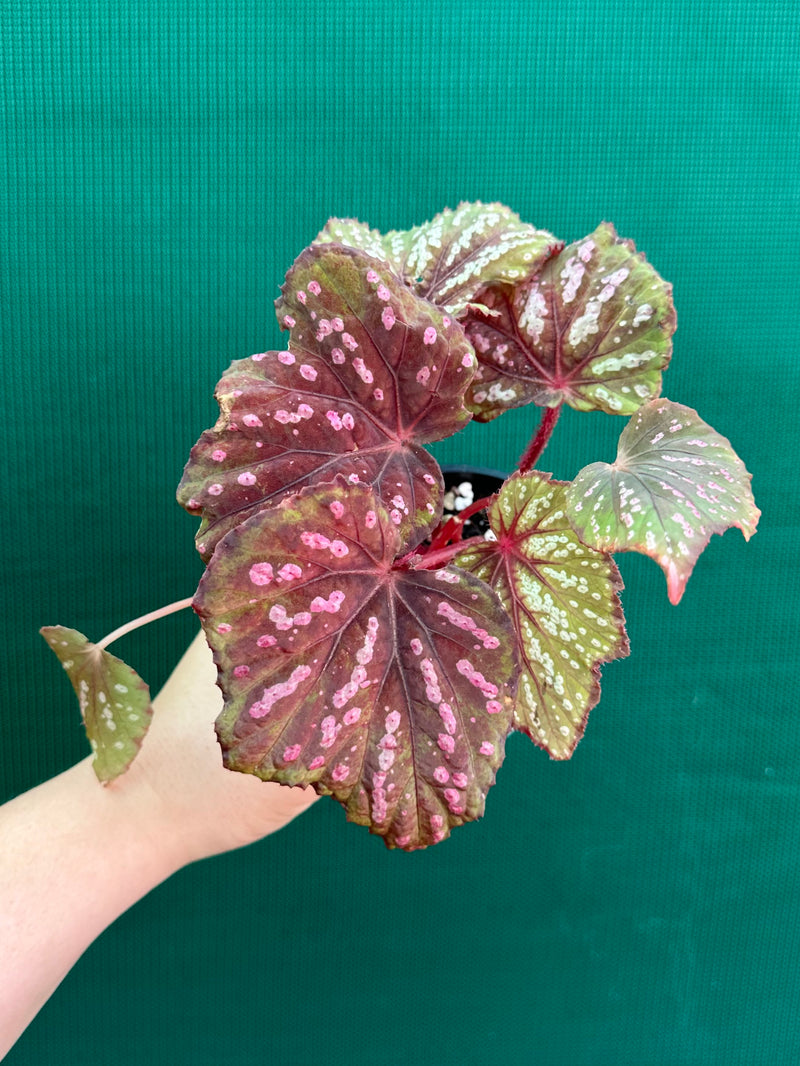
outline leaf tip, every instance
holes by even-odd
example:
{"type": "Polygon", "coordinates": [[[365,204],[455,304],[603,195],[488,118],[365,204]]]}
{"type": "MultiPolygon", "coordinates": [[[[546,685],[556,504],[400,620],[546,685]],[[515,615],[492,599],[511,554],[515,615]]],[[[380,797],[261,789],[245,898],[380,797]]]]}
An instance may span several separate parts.
{"type": "Polygon", "coordinates": [[[686,584],[685,580],[681,580],[679,572],[674,560],[670,560],[665,570],[668,588],[668,597],[671,604],[676,605],[679,603],[685,590],[686,584]]]}

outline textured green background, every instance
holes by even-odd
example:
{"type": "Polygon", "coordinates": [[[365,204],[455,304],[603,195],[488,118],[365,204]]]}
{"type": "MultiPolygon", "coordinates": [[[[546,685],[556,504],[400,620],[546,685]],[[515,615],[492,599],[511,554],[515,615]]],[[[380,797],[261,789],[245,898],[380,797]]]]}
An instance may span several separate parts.
{"type": "MultiPolygon", "coordinates": [[[[737,531],[713,540],[677,609],[668,605],[662,573],[648,559],[621,558],[633,657],[604,669],[604,696],[571,763],[557,765],[516,735],[482,820],[426,853],[391,853],[326,800],[273,839],[183,871],[118,921],[85,956],[8,1058],[10,1066],[265,1063],[409,1066],[695,1066],[800,1062],[800,727],[797,650],[797,255],[800,244],[798,47],[800,11],[796,0],[690,0],[499,4],[434,0],[0,0],[5,151],[0,179],[5,533],[0,798],[11,796],[81,758],[86,747],[70,688],[36,629],[57,621],[99,637],[125,619],[190,593],[201,571],[191,543],[195,524],[171,498],[190,445],[215,416],[212,386],[229,361],[279,343],[271,305],[286,268],[331,214],[357,216],[380,228],[407,227],[462,199],[504,200],[528,220],[572,241],[610,218],[674,284],[680,327],[664,390],[728,435],[752,472],[763,527],[747,547],[737,531]]],[[[596,458],[612,459],[622,420],[566,413],[542,465],[565,478],[596,458]]],[[[157,688],[194,631],[192,617],[178,616],[120,642],[119,649],[157,688]]],[[[519,412],[439,447],[438,455],[510,467],[523,446],[530,412],[519,412]]]]}

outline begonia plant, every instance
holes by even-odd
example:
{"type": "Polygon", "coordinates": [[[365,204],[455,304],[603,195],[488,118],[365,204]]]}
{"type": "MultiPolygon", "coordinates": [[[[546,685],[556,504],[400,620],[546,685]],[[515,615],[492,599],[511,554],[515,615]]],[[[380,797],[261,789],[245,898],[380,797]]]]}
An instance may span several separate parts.
{"type": "Polygon", "coordinates": [[[380,234],[358,221],[333,219],[291,266],[275,306],[288,345],[233,362],[217,386],[220,419],[196,442],[178,488],[178,501],[201,520],[196,545],[207,567],[194,597],[122,627],[97,644],[59,625],[41,630],[75,686],[101,781],[108,782],[126,770],[142,742],[151,714],[147,687],[135,672],[104,649],[119,634],[177,607],[193,605],[214,655],[224,702],[216,729],[225,767],[335,797],[353,821],[367,826],[390,846],[410,850],[440,842],[456,826],[481,816],[511,731],[520,730],[555,759],[569,759],[600,696],[600,665],[629,653],[613,552],[641,551],[663,568],[670,602],[678,604],[696,560],[712,536],[736,525],[749,539],[759,520],[747,471],[728,443],[691,409],[660,396],[676,323],[670,286],[609,223],[567,246],[499,204],[466,203],[410,230],[380,234]],[[427,445],[526,404],[542,413],[517,468],[494,494],[443,518],[443,474],[427,445]],[[614,463],[590,463],[568,483],[534,469],[564,406],[627,418],[614,463]],[[488,531],[464,536],[470,518],[485,510],[488,531]]]}

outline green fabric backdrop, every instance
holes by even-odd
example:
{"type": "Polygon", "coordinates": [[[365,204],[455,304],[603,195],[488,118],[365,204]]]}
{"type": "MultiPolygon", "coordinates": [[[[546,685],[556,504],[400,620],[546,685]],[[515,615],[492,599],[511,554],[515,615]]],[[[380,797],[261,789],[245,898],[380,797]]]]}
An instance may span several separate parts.
{"type": "MultiPolygon", "coordinates": [[[[482,820],[425,853],[391,853],[326,800],[273,839],[183,871],[120,919],[83,958],[7,1059],[9,1066],[266,1063],[409,1066],[729,1066],[800,1062],[800,719],[796,702],[798,378],[795,347],[800,206],[800,7],[795,0],[689,0],[495,4],[453,0],[0,0],[5,146],[0,194],[5,491],[3,695],[0,722],[0,800],[27,788],[84,756],[85,741],[69,685],[36,630],[57,621],[98,637],[128,618],[191,593],[202,569],[191,545],[195,524],[172,500],[189,446],[216,415],[212,387],[229,361],[279,343],[271,305],[286,268],[331,215],[356,216],[382,229],[407,227],[462,199],[503,200],[530,221],[572,241],[610,218],[673,284],[680,323],[664,394],[691,407],[732,441],[752,472],[763,526],[748,546],[735,530],[710,544],[678,609],[668,605],[662,573],[648,559],[621,557],[632,658],[604,668],[604,696],[571,763],[557,764],[515,735],[482,820]]],[[[542,465],[567,479],[590,460],[612,458],[622,419],[565,414],[542,465]]],[[[518,412],[438,446],[438,456],[511,467],[525,440],[531,412],[518,412]]],[[[187,613],[125,639],[118,648],[158,688],[195,629],[187,613]]]]}

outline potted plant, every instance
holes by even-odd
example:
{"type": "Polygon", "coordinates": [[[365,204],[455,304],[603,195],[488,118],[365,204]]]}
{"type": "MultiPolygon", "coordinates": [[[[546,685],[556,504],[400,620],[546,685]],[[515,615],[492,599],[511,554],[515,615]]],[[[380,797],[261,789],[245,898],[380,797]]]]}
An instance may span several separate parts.
{"type": "Polygon", "coordinates": [[[609,223],[567,247],[501,205],[470,203],[408,231],[381,234],[356,221],[332,220],[290,268],[277,303],[278,321],[288,333],[288,347],[235,361],[216,387],[221,416],[194,446],[178,490],[179,503],[202,520],[196,542],[207,568],[194,597],[129,624],[97,644],[61,626],[42,629],[76,688],[100,779],[107,783],[126,769],[141,743],[151,714],[145,682],[104,648],[127,629],[191,602],[215,657],[225,704],[216,727],[226,767],[332,796],[389,846],[412,850],[443,840],[454,826],[481,816],[511,730],[521,730],[555,759],[569,759],[599,698],[600,665],[629,653],[613,551],[642,551],[662,566],[671,603],[678,604],[697,558],[713,534],[737,525],[748,539],[759,520],[747,472],[728,442],[689,408],[660,396],[676,322],[670,286],[609,223]],[[444,475],[425,445],[529,403],[542,414],[515,470],[491,497],[460,498],[443,518],[444,475]],[[535,468],[564,406],[626,417],[615,463],[591,463],[565,483],[535,468]]]}

